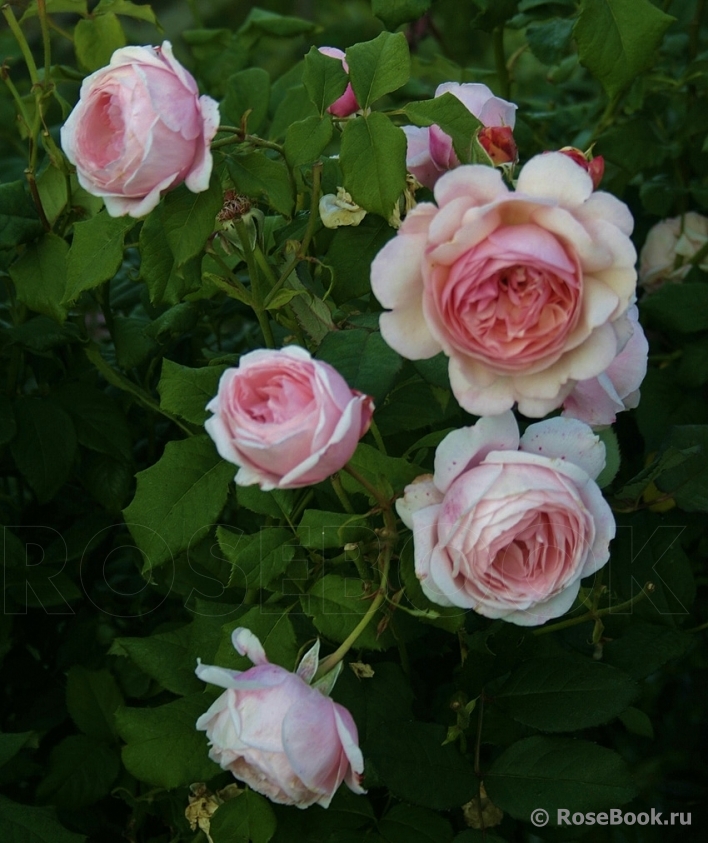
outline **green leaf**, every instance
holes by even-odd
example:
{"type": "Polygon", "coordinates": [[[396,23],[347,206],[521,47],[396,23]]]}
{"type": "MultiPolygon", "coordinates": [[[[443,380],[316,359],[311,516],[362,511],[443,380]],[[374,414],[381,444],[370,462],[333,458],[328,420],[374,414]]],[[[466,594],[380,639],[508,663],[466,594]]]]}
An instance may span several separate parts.
{"type": "Polygon", "coordinates": [[[134,18],[148,22],[157,25],[157,20],[153,11],[150,5],[133,3],[128,0],[101,0],[93,12],[104,13],[111,12],[115,14],[134,18]]]}
{"type": "Polygon", "coordinates": [[[163,229],[171,252],[178,267],[183,265],[201,253],[207,240],[215,229],[215,218],[223,206],[223,195],[218,178],[213,176],[208,190],[193,194],[183,185],[166,195],[157,209],[160,213],[163,229]]]}
{"type": "Polygon", "coordinates": [[[473,0],[473,4],[478,10],[473,16],[470,22],[473,29],[481,29],[486,32],[492,32],[494,28],[503,24],[515,14],[519,5],[519,0],[473,0]]]}
{"type": "Polygon", "coordinates": [[[38,799],[51,802],[59,807],[71,811],[76,811],[94,803],[107,796],[120,770],[120,761],[118,755],[109,746],[85,735],[74,735],[66,738],[53,749],[50,759],[49,772],[39,785],[37,792],[38,799]]]}
{"type": "Polygon", "coordinates": [[[226,558],[233,565],[229,585],[244,588],[265,588],[277,577],[283,574],[294,557],[296,548],[293,544],[293,536],[291,530],[281,527],[267,527],[252,535],[239,535],[220,526],[217,530],[217,539],[220,547],[226,558]]]}
{"type": "Polygon", "coordinates": [[[0,185],[0,249],[12,248],[19,244],[30,242],[42,234],[43,228],[38,216],[37,211],[28,191],[25,179],[0,185]]]}
{"type": "Polygon", "coordinates": [[[108,455],[95,452],[90,452],[82,455],[81,468],[81,481],[87,490],[98,502],[104,508],[115,515],[119,514],[125,504],[132,487],[133,471],[129,464],[122,460],[118,460],[108,455]]]}
{"type": "Polygon", "coordinates": [[[34,733],[31,732],[25,732],[21,733],[0,733],[0,767],[4,766],[10,760],[25,746],[34,733]]]}
{"type": "Polygon", "coordinates": [[[399,804],[393,807],[383,818],[379,823],[379,831],[384,839],[390,843],[451,843],[453,836],[453,831],[449,822],[437,814],[420,807],[399,804]]]}
{"type": "Polygon", "coordinates": [[[302,80],[310,99],[317,109],[321,117],[325,115],[326,109],[343,94],[349,82],[349,78],[340,60],[322,53],[314,45],[305,56],[302,80]]]}
{"type": "Polygon", "coordinates": [[[568,52],[575,22],[573,19],[553,18],[553,19],[529,26],[526,31],[526,37],[530,48],[533,55],[546,65],[550,66],[559,64],[568,52]]]}
{"type": "Polygon", "coordinates": [[[37,496],[40,503],[45,503],[52,499],[69,477],[73,466],[77,445],[75,429],[68,414],[50,399],[21,398],[17,400],[14,408],[18,427],[17,434],[10,447],[17,466],[37,496]]]}
{"type": "Polygon", "coordinates": [[[140,231],[139,242],[141,258],[140,273],[148,289],[150,300],[153,305],[167,304],[176,305],[188,294],[198,289],[201,284],[201,257],[196,257],[180,267],[172,252],[163,223],[162,214],[162,203],[145,220],[140,231]]]}
{"type": "Polygon", "coordinates": [[[113,677],[107,670],[91,671],[79,665],[74,665],[67,674],[66,702],[70,716],[79,729],[87,736],[97,741],[112,741],[117,734],[114,715],[123,702],[122,695],[113,677]]]}
{"type": "Polygon", "coordinates": [[[596,479],[597,484],[600,488],[604,488],[612,483],[619,470],[621,462],[621,456],[618,439],[616,434],[612,428],[610,427],[597,431],[597,434],[605,445],[606,453],[606,465],[596,479]]]}
{"type": "Polygon", "coordinates": [[[612,640],[606,642],[603,648],[603,657],[605,662],[624,671],[638,680],[650,675],[667,662],[682,657],[696,642],[695,636],[673,628],[640,622],[633,618],[631,626],[620,634],[613,633],[612,640]]]}
{"type": "Polygon", "coordinates": [[[286,157],[291,167],[296,167],[316,161],[330,142],[333,132],[333,124],[328,114],[323,117],[311,116],[291,124],[286,131],[284,146],[286,157]]]}
{"type": "Polygon", "coordinates": [[[250,609],[237,620],[224,625],[222,639],[214,658],[215,663],[226,668],[243,671],[253,666],[247,657],[238,654],[231,643],[231,634],[236,627],[247,628],[258,637],[271,663],[277,664],[293,672],[300,651],[289,615],[281,607],[264,604],[250,609]]]}
{"type": "Polygon", "coordinates": [[[144,330],[150,323],[148,319],[135,316],[128,317],[118,314],[114,316],[113,336],[117,363],[121,369],[131,369],[138,366],[146,360],[149,355],[155,351],[156,343],[150,338],[145,335],[144,330]]]}
{"type": "Polygon", "coordinates": [[[294,201],[293,190],[285,165],[281,162],[268,157],[261,151],[230,156],[227,160],[227,167],[235,188],[237,192],[254,198],[264,198],[275,211],[289,217],[292,213],[294,201]]]}
{"type": "Polygon", "coordinates": [[[250,134],[258,131],[268,113],[270,90],[270,78],[267,71],[258,67],[252,67],[241,71],[228,78],[226,85],[226,95],[220,105],[220,111],[222,115],[222,122],[240,126],[245,113],[250,111],[247,120],[247,127],[250,134]]]}
{"type": "Polygon", "coordinates": [[[264,492],[255,484],[247,487],[237,486],[236,492],[239,505],[256,513],[280,519],[285,515],[289,516],[293,508],[296,496],[294,490],[274,490],[270,492],[264,492]]]}
{"type": "Polygon", "coordinates": [[[300,35],[311,33],[316,27],[315,23],[293,16],[284,16],[258,8],[252,8],[238,32],[242,34],[257,32],[260,34],[286,38],[290,38],[300,35]]]}
{"type": "Polygon", "coordinates": [[[432,0],[372,0],[372,13],[380,19],[389,30],[393,31],[401,25],[418,19],[430,8],[432,0]]]}
{"type": "MultiPolygon", "coordinates": [[[[307,594],[301,597],[301,604],[304,612],[309,615],[318,631],[334,642],[343,642],[355,628],[369,608],[373,594],[365,591],[363,582],[358,578],[346,578],[333,574],[327,574],[313,585],[307,594]]],[[[377,624],[380,619],[380,612],[369,623],[357,639],[357,647],[370,650],[381,650],[393,645],[395,641],[390,632],[386,631],[381,636],[377,636],[377,624]]]]}
{"type": "Polygon", "coordinates": [[[501,754],[484,776],[485,787],[490,798],[497,806],[517,819],[528,821],[534,809],[542,807],[553,816],[558,808],[570,809],[571,813],[593,811],[619,806],[633,798],[637,791],[625,762],[615,752],[583,740],[535,736],[518,741],[501,754]]]}
{"type": "Polygon", "coordinates": [[[340,548],[349,543],[355,543],[361,541],[375,541],[377,537],[373,530],[369,525],[365,515],[329,512],[307,509],[303,514],[297,529],[298,538],[303,547],[323,550],[327,548],[340,548]]]}
{"type": "Polygon", "coordinates": [[[459,160],[463,163],[474,162],[475,152],[475,139],[477,132],[482,126],[481,121],[471,113],[465,105],[451,93],[446,92],[442,96],[427,100],[410,103],[404,109],[407,116],[415,125],[424,126],[437,125],[450,136],[459,160]]]}
{"type": "Polygon", "coordinates": [[[229,800],[219,807],[211,819],[209,832],[215,843],[269,843],[276,830],[276,818],[268,801],[263,797],[250,790],[246,790],[234,799],[229,800]]]}
{"type": "Polygon", "coordinates": [[[361,271],[361,266],[369,266],[375,257],[388,240],[395,235],[395,230],[382,218],[368,215],[359,226],[340,227],[335,232],[324,261],[331,267],[334,273],[334,281],[332,289],[332,297],[339,305],[371,293],[369,274],[361,271]]]}
{"type": "Polygon", "coordinates": [[[210,415],[206,410],[206,405],[217,393],[219,380],[227,366],[209,366],[195,369],[164,359],[162,366],[161,377],[157,388],[160,395],[160,404],[162,408],[196,425],[202,425],[210,415]]]}
{"type": "Polygon", "coordinates": [[[673,427],[661,450],[678,450],[687,455],[687,459],[678,465],[663,471],[656,479],[656,484],[660,491],[671,495],[681,509],[690,512],[708,512],[708,425],[683,425],[673,427]]]}
{"type": "Polygon", "coordinates": [[[313,104],[305,87],[301,84],[297,84],[290,87],[276,108],[270,127],[268,135],[271,140],[278,140],[284,138],[288,128],[293,123],[310,116],[318,116],[318,111],[313,104]]]}
{"type": "Polygon", "coordinates": [[[400,799],[435,810],[445,810],[459,807],[471,799],[477,793],[477,784],[472,768],[453,744],[442,745],[446,735],[446,729],[438,724],[417,722],[389,722],[379,722],[367,737],[367,756],[385,784],[400,799]]]}
{"type": "Polygon", "coordinates": [[[81,292],[91,289],[112,278],[118,270],[123,260],[123,251],[125,235],[138,222],[129,216],[116,218],[112,217],[104,210],[92,219],[75,224],[72,244],[68,254],[67,281],[64,303],[74,302],[81,292]]]}
{"type": "Polygon", "coordinates": [[[147,784],[168,789],[185,786],[198,781],[207,781],[217,774],[220,768],[208,758],[208,747],[206,734],[195,729],[196,721],[209,707],[213,699],[201,692],[154,708],[123,708],[117,714],[118,733],[126,743],[122,751],[123,762],[128,772],[147,784]]]}
{"type": "Polygon", "coordinates": [[[444,419],[444,413],[431,388],[428,384],[419,380],[412,382],[406,383],[397,388],[391,393],[387,402],[377,413],[376,420],[382,435],[394,435],[404,430],[415,430],[428,425],[436,425],[444,419]]]}
{"type": "Polygon", "coordinates": [[[17,428],[12,402],[9,397],[2,395],[0,398],[0,445],[6,444],[12,440],[16,434],[17,428]]]}
{"type": "Polygon", "coordinates": [[[73,421],[78,442],[89,449],[123,460],[129,463],[132,457],[132,439],[125,415],[115,400],[100,390],[87,384],[67,383],[57,393],[57,399],[73,421]]]}
{"type": "Polygon", "coordinates": [[[53,808],[38,808],[25,804],[16,803],[0,795],[0,826],[3,830],[3,840],[7,843],[84,843],[86,836],[68,831],[57,819],[53,808]]]}
{"type": "Polygon", "coordinates": [[[554,657],[531,659],[516,669],[495,695],[495,701],[517,721],[542,731],[553,732],[572,731],[602,724],[612,719],[629,706],[639,692],[638,684],[628,675],[607,665],[587,660],[581,661],[554,657]]]}
{"type": "Polygon", "coordinates": [[[115,13],[110,12],[89,18],[84,18],[77,23],[74,30],[74,42],[77,60],[79,64],[91,72],[109,64],[113,51],[126,46],[127,41],[122,27],[115,13]]]}
{"type": "Polygon", "coordinates": [[[381,97],[402,87],[408,81],[410,74],[410,54],[407,41],[403,33],[392,34],[387,32],[382,32],[373,40],[353,45],[346,50],[346,58],[349,68],[349,76],[357,101],[362,108],[368,108],[381,97]]]}
{"type": "Polygon", "coordinates": [[[579,17],[574,28],[574,36],[577,43],[580,61],[601,83],[609,97],[615,97],[635,79],[637,75],[648,68],[653,62],[665,31],[675,19],[661,11],[648,0],[583,0],[579,17]]]}
{"type": "Polygon", "coordinates": [[[619,715],[619,719],[630,733],[654,740],[654,730],[650,718],[642,711],[633,707],[629,707],[619,715]]]}
{"type": "Polygon", "coordinates": [[[164,454],[158,463],[137,474],[137,489],[134,499],[124,512],[125,521],[144,556],[146,571],[171,559],[197,541],[216,520],[226,501],[229,483],[234,473],[234,467],[220,458],[208,436],[202,436],[167,443],[164,454]]]}
{"type": "Polygon", "coordinates": [[[328,333],[324,338],[317,352],[317,357],[331,364],[345,379],[349,386],[373,397],[377,404],[381,403],[390,389],[396,376],[403,366],[403,359],[386,344],[379,332],[371,332],[361,327],[328,333]]]}
{"type": "Polygon", "coordinates": [[[66,309],[63,304],[67,281],[67,258],[69,247],[63,238],[50,233],[28,246],[18,260],[10,266],[9,272],[16,288],[18,300],[25,304],[32,310],[50,317],[61,324],[66,319],[66,309]]]}
{"type": "MultiPolygon", "coordinates": [[[[383,455],[378,449],[360,442],[350,461],[351,465],[369,482],[382,488],[387,487],[396,492],[401,491],[405,485],[409,484],[418,476],[426,472],[425,470],[403,459],[383,455]]],[[[341,477],[344,488],[347,492],[354,493],[367,494],[360,484],[347,473],[342,473],[341,477]]]]}
{"type": "Polygon", "coordinates": [[[369,211],[388,219],[406,186],[406,137],[401,129],[393,125],[385,115],[374,111],[368,117],[348,121],[343,131],[340,156],[345,188],[357,204],[369,211]]]}
{"type": "Polygon", "coordinates": [[[140,638],[115,638],[111,652],[117,655],[126,655],[145,673],[167,690],[175,694],[184,695],[195,693],[203,689],[203,684],[194,673],[196,662],[191,650],[191,629],[189,624],[177,629],[140,638]]]}
{"type": "Polygon", "coordinates": [[[666,284],[650,296],[643,299],[641,305],[642,312],[648,326],[681,333],[689,333],[708,330],[708,283],[693,283],[691,284],[666,284]]]}

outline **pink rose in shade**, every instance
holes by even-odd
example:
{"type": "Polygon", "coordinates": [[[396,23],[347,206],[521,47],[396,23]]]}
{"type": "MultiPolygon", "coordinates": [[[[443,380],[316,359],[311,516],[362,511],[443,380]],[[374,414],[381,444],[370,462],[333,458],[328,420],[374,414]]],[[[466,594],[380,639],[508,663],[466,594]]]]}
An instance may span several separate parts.
{"type": "MultiPolygon", "coordinates": [[[[343,94],[327,108],[327,112],[339,117],[346,117],[358,111],[360,107],[356,99],[351,83],[349,83],[346,88],[343,94]]],[[[349,73],[349,68],[343,51],[333,47],[323,46],[318,48],[319,52],[329,57],[340,60],[343,66],[344,71],[349,73]]]]}
{"type": "Polygon", "coordinates": [[[294,805],[302,809],[316,803],[328,807],[335,792],[343,781],[355,794],[365,793],[360,784],[363,767],[363,757],[358,745],[357,728],[348,710],[325,695],[336,677],[324,676],[322,684],[310,685],[318,664],[319,641],[303,659],[296,674],[269,663],[260,641],[246,628],[237,628],[232,635],[233,645],[240,654],[248,657],[255,666],[243,672],[199,664],[196,670],[197,676],[204,681],[226,689],[197,721],[196,728],[205,731],[209,740],[209,757],[253,789],[276,803],[294,805]]]}
{"type": "Polygon", "coordinates": [[[170,42],[164,41],[161,47],[127,47],[114,51],[109,65],[88,76],[82,84],[79,101],[61,130],[61,144],[68,158],[76,166],[79,183],[91,194],[102,197],[110,216],[144,216],[156,207],[162,194],[183,182],[195,194],[208,189],[212,166],[210,143],[219,126],[219,105],[208,96],[199,96],[195,79],[174,59],[170,42]]]}
{"type": "MultiPolygon", "coordinates": [[[[708,243],[708,217],[694,212],[688,212],[681,216],[663,220],[652,227],[649,232],[640,253],[639,274],[640,283],[649,293],[667,282],[681,282],[692,268],[691,259],[708,243]]],[[[708,272],[708,256],[704,256],[699,265],[703,271],[708,272]]]]}
{"type": "MultiPolygon", "coordinates": [[[[495,96],[486,85],[479,83],[460,83],[449,82],[440,85],[436,90],[435,98],[449,92],[463,103],[474,116],[478,118],[484,127],[479,136],[480,142],[495,163],[505,163],[516,160],[517,152],[511,131],[514,127],[517,106],[495,96]],[[503,132],[487,131],[498,127],[503,128],[503,132]]],[[[437,126],[424,127],[402,126],[408,140],[407,157],[407,169],[422,184],[432,190],[438,178],[445,172],[458,166],[460,162],[454,150],[451,138],[437,126]]]]}
{"type": "Polygon", "coordinates": [[[240,485],[258,484],[262,490],[296,488],[318,483],[342,468],[352,455],[359,440],[369,428],[374,406],[370,397],[350,388],[340,374],[327,363],[312,359],[307,351],[297,346],[290,346],[278,351],[258,350],[242,356],[238,367],[226,370],[221,377],[217,396],[206,406],[214,415],[204,423],[222,458],[240,467],[234,481],[240,485]]]}
{"type": "Polygon", "coordinates": [[[594,192],[591,176],[564,154],[558,152],[535,156],[520,170],[516,192],[504,185],[500,171],[484,166],[462,166],[438,179],[434,192],[437,204],[421,203],[409,213],[395,237],[376,255],[371,272],[372,289],[381,304],[392,311],[379,318],[385,341],[407,359],[427,359],[442,351],[450,358],[449,371],[452,390],[463,408],[476,415],[498,415],[517,403],[523,415],[540,417],[560,406],[578,382],[599,376],[613,362],[622,343],[622,318],[634,299],[636,286],[635,251],[629,236],[634,222],[626,205],[606,192],[594,192]]]}
{"type": "Polygon", "coordinates": [[[610,425],[615,421],[617,413],[637,407],[640,399],[639,388],[647,372],[648,344],[642,328],[638,321],[638,310],[636,306],[632,306],[627,313],[625,323],[628,336],[626,342],[608,368],[597,377],[577,383],[573,390],[563,403],[563,416],[574,418],[594,426],[610,425]]]}
{"type": "Polygon", "coordinates": [[[468,608],[490,618],[499,618],[523,626],[537,625],[568,612],[579,591],[581,579],[596,572],[609,559],[609,543],[616,533],[613,515],[594,480],[605,465],[605,446],[588,426],[576,420],[557,417],[529,426],[521,438],[512,412],[480,419],[474,426],[451,432],[436,449],[434,475],[424,476],[406,488],[404,497],[397,502],[397,511],[413,532],[416,572],[427,598],[441,605],[468,608]]]}

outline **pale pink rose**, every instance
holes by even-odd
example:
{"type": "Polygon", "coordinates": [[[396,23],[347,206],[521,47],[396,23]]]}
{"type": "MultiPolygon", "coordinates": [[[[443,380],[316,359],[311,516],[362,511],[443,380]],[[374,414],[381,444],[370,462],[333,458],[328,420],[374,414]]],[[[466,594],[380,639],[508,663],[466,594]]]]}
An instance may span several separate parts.
{"type": "MultiPolygon", "coordinates": [[[[349,83],[346,88],[343,94],[327,108],[327,112],[339,117],[346,117],[358,111],[360,107],[356,99],[351,83],[349,83]]],[[[318,48],[319,52],[329,57],[340,60],[343,66],[344,71],[348,73],[349,69],[343,50],[333,47],[323,46],[318,48]]]]}
{"type": "Polygon", "coordinates": [[[427,598],[440,605],[468,608],[490,618],[499,618],[523,626],[537,625],[568,612],[579,591],[581,579],[595,573],[609,559],[609,543],[616,533],[613,515],[595,480],[605,464],[605,446],[588,426],[576,420],[557,417],[529,426],[521,438],[513,413],[481,418],[474,426],[453,431],[436,448],[435,473],[406,488],[404,498],[397,501],[397,509],[405,524],[413,530],[416,572],[427,598]]]}
{"type": "Polygon", "coordinates": [[[520,170],[516,192],[506,187],[498,170],[480,165],[460,167],[440,177],[434,191],[437,204],[421,203],[409,213],[395,237],[376,255],[371,272],[372,289],[381,304],[392,311],[381,315],[380,324],[384,340],[407,359],[427,359],[442,351],[450,358],[449,371],[452,390],[463,408],[476,415],[498,415],[517,403],[524,415],[540,417],[560,406],[578,381],[596,377],[614,361],[620,344],[618,321],[634,300],[636,285],[635,250],[629,237],[634,222],[626,205],[606,192],[594,192],[591,176],[564,154],[555,152],[534,157],[520,170]]]}
{"type": "MultiPolygon", "coordinates": [[[[689,262],[694,256],[708,241],[708,218],[695,212],[688,212],[682,216],[666,219],[656,224],[650,229],[640,254],[639,274],[640,284],[649,291],[657,289],[665,282],[681,282],[689,272],[692,266],[689,262]]],[[[698,263],[702,270],[708,272],[708,254],[698,263]]]]}
{"type": "Polygon", "coordinates": [[[340,374],[329,364],[313,359],[306,350],[298,346],[290,346],[280,350],[257,350],[241,356],[238,367],[226,370],[220,379],[217,396],[206,406],[214,415],[204,423],[222,458],[240,467],[234,481],[239,485],[257,484],[264,490],[295,488],[318,483],[342,468],[352,455],[359,440],[369,428],[374,406],[370,397],[350,388],[340,374]]]}
{"type": "Polygon", "coordinates": [[[61,129],[61,144],[68,158],[76,167],[79,184],[91,194],[102,197],[110,216],[144,216],[156,207],[162,193],[184,182],[191,192],[199,193],[208,189],[212,166],[210,143],[220,125],[218,103],[206,95],[200,97],[194,77],[174,58],[170,42],[164,41],[161,47],[127,47],[114,51],[109,65],[88,76],[83,82],[78,103],[61,129]]]}
{"type": "MultiPolygon", "coordinates": [[[[432,189],[440,176],[445,172],[457,167],[460,163],[453,147],[452,139],[436,125],[428,127],[402,126],[408,142],[407,153],[407,169],[421,184],[432,189]]],[[[463,83],[447,82],[436,88],[435,97],[450,93],[462,102],[473,115],[479,119],[483,126],[489,129],[500,127],[510,130],[514,129],[517,106],[494,95],[486,85],[479,83],[463,83]]],[[[495,163],[506,163],[516,160],[517,150],[510,131],[502,136],[488,133],[483,130],[479,140],[495,163]]]]}
{"type": "Polygon", "coordinates": [[[617,413],[637,407],[640,399],[640,386],[646,374],[648,354],[648,343],[638,319],[638,310],[636,306],[631,306],[623,320],[617,320],[616,325],[624,323],[628,336],[625,343],[608,368],[595,378],[578,382],[563,404],[563,416],[574,418],[594,426],[602,426],[614,423],[617,413]]]}
{"type": "Polygon", "coordinates": [[[250,659],[255,666],[243,672],[199,664],[196,670],[197,676],[204,681],[227,689],[196,722],[196,729],[205,731],[209,740],[209,757],[253,789],[276,803],[294,805],[302,809],[316,803],[328,807],[335,792],[343,781],[355,794],[365,793],[360,784],[364,766],[356,726],[348,710],[336,703],[310,683],[317,669],[319,642],[303,659],[296,674],[269,663],[260,641],[248,629],[238,627],[231,636],[236,651],[250,659]]]}

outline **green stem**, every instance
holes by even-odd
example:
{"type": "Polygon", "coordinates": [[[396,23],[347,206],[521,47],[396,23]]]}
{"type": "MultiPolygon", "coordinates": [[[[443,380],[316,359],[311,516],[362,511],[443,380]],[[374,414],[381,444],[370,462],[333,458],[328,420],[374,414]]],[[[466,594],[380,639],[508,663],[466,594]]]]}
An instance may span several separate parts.
{"type": "Polygon", "coordinates": [[[31,130],[32,126],[23,101],[10,77],[7,69],[4,65],[0,71],[0,75],[7,86],[16,104],[19,113],[25,125],[28,135],[31,130]]]}
{"type": "Polygon", "coordinates": [[[647,582],[640,593],[636,596],[616,606],[611,606],[598,610],[591,610],[580,616],[536,629],[532,634],[539,635],[570,627],[578,624],[590,621],[595,621],[599,618],[610,614],[622,612],[624,610],[630,608],[653,592],[656,586],[651,582],[647,582]]]}
{"type": "Polygon", "coordinates": [[[46,7],[46,0],[37,0],[37,8],[42,36],[44,60],[44,81],[46,85],[49,82],[51,73],[51,50],[50,37],[46,7]]]}
{"type": "Polygon", "coordinates": [[[310,207],[310,214],[307,227],[299,251],[302,256],[306,255],[308,249],[313,236],[316,225],[319,218],[319,204],[321,189],[322,161],[317,161],[312,168],[312,185],[310,207]]]}
{"type": "Polygon", "coordinates": [[[265,298],[263,303],[265,308],[269,306],[276,294],[283,286],[299,261],[299,257],[295,254],[290,260],[282,272],[280,276],[265,298]]]}
{"type": "Polygon", "coordinates": [[[260,278],[249,235],[242,220],[237,220],[235,225],[241,244],[243,253],[248,267],[251,282],[252,300],[252,305],[263,334],[265,343],[268,348],[275,348],[275,343],[268,315],[266,311],[260,286],[260,278]]]}
{"type": "MultiPolygon", "coordinates": [[[[346,464],[343,470],[347,471],[369,494],[373,498],[377,501],[378,504],[384,512],[389,511],[390,507],[390,503],[381,492],[381,491],[367,480],[355,469],[350,464],[346,464]]],[[[394,525],[395,527],[395,518],[394,525]]]]}
{"type": "Polygon", "coordinates": [[[690,60],[694,60],[698,52],[699,44],[700,29],[703,15],[705,11],[706,0],[698,0],[695,16],[689,25],[689,45],[688,54],[690,60]]]}
{"type": "Polygon", "coordinates": [[[37,67],[28,43],[9,5],[2,6],[2,13],[19,46],[26,64],[30,77],[33,86],[41,84],[38,73],[37,67]]]}
{"type": "Polygon", "coordinates": [[[504,26],[499,26],[494,30],[493,37],[493,42],[496,68],[500,89],[500,94],[502,98],[509,99],[510,93],[511,82],[506,62],[504,46],[504,26]]]}
{"type": "Polygon", "coordinates": [[[246,303],[250,304],[251,300],[251,296],[249,292],[238,279],[232,269],[226,263],[216,251],[213,247],[207,244],[206,251],[219,265],[229,276],[228,283],[236,289],[239,294],[238,298],[246,303]]]}
{"type": "Polygon", "coordinates": [[[331,484],[345,512],[351,514],[355,514],[355,510],[352,505],[343,487],[338,473],[334,473],[330,478],[331,484]]]}
{"type": "Polygon", "coordinates": [[[387,451],[380,432],[377,425],[372,417],[369,429],[375,441],[378,448],[382,454],[387,456],[387,451]]]}

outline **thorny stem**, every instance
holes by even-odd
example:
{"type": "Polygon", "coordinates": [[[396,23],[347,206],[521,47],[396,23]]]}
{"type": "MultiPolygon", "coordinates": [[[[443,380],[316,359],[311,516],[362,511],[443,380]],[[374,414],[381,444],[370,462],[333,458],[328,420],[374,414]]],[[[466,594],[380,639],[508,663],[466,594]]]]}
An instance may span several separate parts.
{"type": "Polygon", "coordinates": [[[647,582],[639,594],[627,601],[615,606],[609,606],[603,609],[592,609],[580,616],[536,629],[532,634],[539,635],[555,631],[589,621],[595,621],[601,617],[611,614],[619,613],[626,609],[630,608],[653,592],[656,586],[651,582],[647,582]]]}

